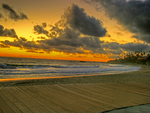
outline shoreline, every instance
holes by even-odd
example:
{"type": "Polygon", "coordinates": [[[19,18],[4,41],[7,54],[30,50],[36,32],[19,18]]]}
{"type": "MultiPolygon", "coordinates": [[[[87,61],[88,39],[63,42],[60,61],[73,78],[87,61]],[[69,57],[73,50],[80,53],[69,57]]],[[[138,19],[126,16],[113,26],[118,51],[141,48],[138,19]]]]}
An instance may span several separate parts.
{"type": "MultiPolygon", "coordinates": [[[[66,113],[71,112],[80,112],[84,113],[99,112],[103,112],[103,113],[124,108],[130,108],[132,106],[149,105],[150,101],[150,66],[141,66],[142,68],[136,71],[114,74],[87,76],[83,76],[57,77],[41,79],[22,80],[10,81],[4,81],[0,82],[0,99],[3,104],[0,104],[0,111],[7,112],[46,112],[62,112],[66,113]]],[[[138,106],[136,110],[134,111],[138,110],[138,106]]]]}
{"type": "Polygon", "coordinates": [[[115,73],[107,73],[95,74],[83,75],[79,75],[67,76],[69,75],[65,76],[59,76],[45,77],[41,77],[27,78],[9,78],[11,79],[7,78],[0,79],[0,82],[6,82],[13,81],[11,82],[15,81],[18,81],[31,80],[47,79],[51,79],[56,78],[54,79],[59,78],[73,78],[78,77],[82,77],[86,76],[84,77],[93,76],[101,76],[110,75],[119,74],[128,73],[136,71],[138,71],[142,70],[142,67],[138,68],[140,69],[128,71],[115,73]]]}
{"type": "MultiPolygon", "coordinates": [[[[15,81],[13,82],[18,81],[35,80],[39,80],[40,79],[42,80],[45,79],[43,80],[48,79],[55,79],[59,78],[57,79],[64,78],[76,78],[81,77],[96,76],[101,76],[110,75],[121,74],[133,72],[142,70],[143,69],[148,67],[149,66],[134,64],[128,63],[126,64],[122,64],[125,65],[133,66],[137,66],[140,68],[136,70],[134,70],[121,72],[115,73],[108,73],[94,74],[83,75],[79,75],[67,76],[69,75],[65,76],[59,76],[45,77],[41,77],[27,78],[4,78],[0,79],[0,83],[3,82],[12,82],[15,81]]],[[[118,64],[116,63],[108,63],[111,64],[118,64]]]]}
{"type": "Polygon", "coordinates": [[[108,82],[106,83],[113,82],[117,82],[121,81],[128,82],[132,82],[141,81],[143,77],[143,79],[144,79],[145,82],[150,83],[150,82],[147,81],[148,80],[144,78],[145,77],[147,76],[147,73],[150,73],[150,67],[148,66],[138,65],[134,65],[130,64],[130,65],[135,66],[140,66],[141,68],[137,70],[126,72],[121,73],[103,74],[84,75],[66,76],[48,77],[44,77],[30,78],[20,78],[4,79],[0,79],[0,87],[5,86],[10,86],[27,85],[31,85],[52,84],[68,84],[74,83],[72,84],[79,83],[99,83],[108,82]],[[140,73],[140,75],[143,74],[144,72],[146,76],[138,76],[140,73]],[[135,78],[135,80],[132,79],[135,78]]]}

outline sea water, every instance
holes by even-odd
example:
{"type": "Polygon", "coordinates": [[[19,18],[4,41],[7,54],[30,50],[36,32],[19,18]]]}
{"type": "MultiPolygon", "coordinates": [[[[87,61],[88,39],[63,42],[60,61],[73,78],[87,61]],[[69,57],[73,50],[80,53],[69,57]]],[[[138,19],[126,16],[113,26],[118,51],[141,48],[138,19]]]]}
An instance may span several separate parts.
{"type": "Polygon", "coordinates": [[[74,76],[89,75],[102,74],[102,75],[106,74],[121,73],[125,72],[134,71],[140,69],[140,67],[134,66],[125,65],[115,64],[111,64],[100,62],[96,62],[80,61],[76,61],[60,60],[42,59],[24,58],[3,57],[2,57],[0,57],[0,79],[20,78],[27,78],[46,77],[50,77],[69,76],[74,76]]]}

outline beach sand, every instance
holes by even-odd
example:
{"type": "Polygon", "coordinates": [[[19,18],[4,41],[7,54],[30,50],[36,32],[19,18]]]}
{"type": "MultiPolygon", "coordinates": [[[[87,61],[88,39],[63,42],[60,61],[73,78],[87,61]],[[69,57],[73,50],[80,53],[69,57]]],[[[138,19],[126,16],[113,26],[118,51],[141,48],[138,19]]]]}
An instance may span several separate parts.
{"type": "Polygon", "coordinates": [[[52,78],[25,80],[1,81],[0,84],[0,112],[8,113],[15,112],[17,113],[22,112],[27,113],[33,112],[37,113],[41,112],[48,113],[97,113],[112,110],[119,109],[123,107],[127,107],[141,105],[150,103],[150,67],[144,65],[141,70],[137,71],[119,74],[103,75],[87,76],[60,78],[52,78]]]}

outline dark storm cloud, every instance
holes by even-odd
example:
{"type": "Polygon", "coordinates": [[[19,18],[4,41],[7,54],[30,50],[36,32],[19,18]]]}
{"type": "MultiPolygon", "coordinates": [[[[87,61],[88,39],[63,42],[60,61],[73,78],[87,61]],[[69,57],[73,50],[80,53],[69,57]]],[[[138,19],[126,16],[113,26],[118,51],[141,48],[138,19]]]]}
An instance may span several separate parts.
{"type": "Polygon", "coordinates": [[[44,39],[45,41],[46,38],[42,36],[40,37],[36,37],[39,39],[44,39]]]}
{"type": "Polygon", "coordinates": [[[116,42],[106,42],[108,43],[104,43],[102,44],[102,48],[103,48],[107,49],[105,51],[105,53],[110,54],[111,53],[116,55],[120,55],[122,52],[123,54],[123,52],[120,47],[120,44],[116,42]]]}
{"type": "Polygon", "coordinates": [[[115,42],[109,42],[105,43],[102,45],[104,48],[111,49],[117,49],[115,50],[119,49],[119,43],[115,42]]]}
{"type": "Polygon", "coordinates": [[[10,48],[10,46],[9,45],[1,44],[0,43],[0,48],[10,48]]]}
{"type": "Polygon", "coordinates": [[[0,36],[7,37],[17,38],[18,37],[14,29],[10,29],[4,28],[1,24],[0,27],[0,36]]]}
{"type": "Polygon", "coordinates": [[[105,37],[111,37],[111,35],[110,34],[106,34],[105,37]]]}
{"type": "MultiPolygon", "coordinates": [[[[59,51],[64,50],[62,51],[67,51],[67,52],[71,53],[73,52],[74,54],[74,50],[72,49],[78,48],[79,51],[79,49],[81,46],[83,49],[93,51],[99,49],[99,50],[103,49],[101,48],[101,44],[102,42],[98,39],[100,38],[94,37],[80,37],[80,33],[68,28],[66,28],[65,27],[64,32],[63,32],[58,35],[60,36],[56,38],[56,36],[54,39],[54,37],[50,39],[43,40],[37,41],[41,44],[47,45],[48,47],[52,47],[59,51]],[[70,50],[72,51],[69,51],[70,50]]],[[[77,52],[80,52],[81,54],[81,49],[80,51],[77,52]]],[[[83,54],[83,51],[82,52],[83,54]]]]}
{"type": "Polygon", "coordinates": [[[28,19],[27,15],[23,13],[21,13],[17,14],[10,6],[6,4],[2,4],[2,8],[9,12],[9,18],[15,21],[19,20],[28,19]]]}
{"type": "Polygon", "coordinates": [[[99,4],[99,8],[101,5],[105,10],[111,19],[112,18],[117,19],[119,23],[120,22],[123,25],[130,31],[133,33],[137,34],[141,34],[139,38],[139,39],[150,43],[150,4],[150,0],[144,0],[146,1],[138,0],[129,0],[128,2],[125,0],[83,0],[89,3],[95,3],[99,4]],[[145,37],[144,35],[149,35],[145,37]]]}
{"type": "Polygon", "coordinates": [[[128,43],[126,44],[121,44],[120,47],[125,50],[130,51],[134,51],[132,52],[139,51],[143,51],[148,49],[149,47],[150,49],[150,46],[146,44],[138,43],[128,43]]]}
{"type": "Polygon", "coordinates": [[[62,31],[57,29],[57,33],[60,34],[60,38],[67,40],[74,40],[78,38],[79,38],[80,34],[80,33],[75,31],[74,29],[71,29],[67,27],[62,31]],[[60,32],[59,33],[59,31],[60,31],[60,32]]]}
{"type": "Polygon", "coordinates": [[[142,43],[130,43],[120,44],[116,42],[106,42],[108,43],[104,43],[103,42],[102,47],[108,50],[106,52],[114,54],[118,54],[118,55],[124,52],[122,50],[129,52],[142,51],[147,51],[148,52],[150,48],[150,45],[142,43]]]}
{"type": "Polygon", "coordinates": [[[8,46],[13,46],[27,49],[31,49],[31,48],[35,50],[35,49],[42,50],[46,52],[49,52],[53,50],[58,51],[62,51],[68,53],[85,53],[81,48],[85,49],[83,50],[88,50],[93,53],[99,53],[103,51],[103,48],[101,47],[101,43],[104,43],[100,41],[98,37],[79,37],[80,34],[78,32],[74,32],[73,34],[73,30],[69,29],[66,28],[65,32],[58,37],[56,38],[53,37],[53,38],[41,40],[35,41],[29,41],[26,39],[22,37],[19,38],[13,41],[7,41],[9,40],[3,41],[1,41],[1,45],[2,44],[7,47],[8,46]]]}
{"type": "Polygon", "coordinates": [[[146,42],[150,43],[150,35],[142,35],[138,34],[140,35],[135,35],[131,38],[136,38],[140,40],[142,40],[146,42]]]}
{"type": "Polygon", "coordinates": [[[74,4],[73,3],[72,7],[70,7],[67,9],[62,17],[66,20],[66,23],[70,25],[70,27],[77,30],[86,35],[94,36],[99,37],[105,36],[107,31],[104,27],[103,29],[102,23],[101,21],[97,19],[86,14],[83,8],[81,8],[78,6],[74,4]]]}
{"type": "Polygon", "coordinates": [[[44,30],[43,24],[42,26],[40,25],[36,25],[34,26],[34,30],[35,32],[33,33],[42,34],[48,35],[49,32],[46,30],[44,30]]]}
{"type": "Polygon", "coordinates": [[[68,43],[66,46],[66,42],[61,41],[59,41],[64,43],[60,45],[57,45],[60,43],[57,41],[48,39],[44,41],[40,41],[36,42],[32,41],[27,41],[20,39],[16,39],[18,40],[11,41],[7,40],[3,41],[0,41],[1,44],[0,47],[7,48],[5,47],[10,47],[10,46],[22,48],[26,49],[31,52],[35,52],[37,50],[41,50],[49,53],[50,52],[56,50],[54,51],[59,51],[63,52],[61,51],[68,53],[84,53],[84,51],[79,49],[79,48],[72,46],[71,47],[68,43]],[[32,51],[33,50],[35,51],[32,51]]]}
{"type": "Polygon", "coordinates": [[[68,53],[83,53],[85,52],[81,49],[88,50],[92,53],[98,53],[103,52],[103,48],[101,47],[101,43],[104,43],[97,37],[101,37],[106,35],[106,29],[102,27],[102,25],[101,21],[87,15],[84,11],[84,9],[80,8],[76,5],[73,4],[72,7],[67,8],[62,16],[61,20],[54,24],[49,26],[50,28],[51,29],[47,30],[46,31],[47,23],[43,23],[40,25],[35,25],[34,28],[34,33],[39,34],[45,34],[48,38],[49,39],[39,40],[37,41],[39,47],[46,51],[48,50],[52,50],[61,51],[68,53]],[[81,38],[81,34],[83,35],[81,38]]]}
{"type": "Polygon", "coordinates": [[[11,46],[23,48],[30,49],[32,48],[39,49],[38,43],[37,45],[34,41],[28,41],[24,38],[21,37],[13,41],[6,40],[4,41],[0,41],[2,45],[3,43],[5,46],[9,46],[7,45],[11,46]]]}
{"type": "Polygon", "coordinates": [[[45,22],[43,23],[42,24],[43,29],[44,28],[47,27],[47,23],[45,22]]]}
{"type": "Polygon", "coordinates": [[[109,50],[111,51],[106,51],[110,54],[111,53],[117,55],[119,55],[124,52],[121,50],[109,50]]]}
{"type": "Polygon", "coordinates": [[[122,36],[124,35],[120,32],[115,32],[118,36],[122,36]]]}
{"type": "Polygon", "coordinates": [[[20,37],[20,40],[25,41],[27,41],[27,39],[23,37],[20,37]]]}
{"type": "Polygon", "coordinates": [[[106,30],[106,29],[102,27],[102,23],[98,20],[93,17],[88,16],[84,11],[84,9],[80,8],[76,5],[73,4],[71,8],[69,7],[65,12],[60,21],[59,21],[53,25],[51,25],[47,26],[47,23],[43,23],[40,25],[36,25],[33,27],[35,35],[36,34],[43,34],[47,36],[48,37],[44,38],[42,36],[42,40],[34,41],[29,41],[22,37],[19,38],[13,41],[7,41],[9,40],[3,41],[0,43],[7,47],[8,46],[13,46],[22,48],[27,49],[28,52],[36,52],[36,50],[41,50],[47,52],[56,51],[68,53],[74,53],[72,54],[79,53],[86,53],[85,49],[86,51],[87,49],[89,53],[100,53],[104,52],[104,51],[101,45],[104,42],[100,41],[99,37],[105,36],[107,31],[106,30]],[[66,13],[69,11],[70,11],[70,13],[66,13]]]}
{"type": "Polygon", "coordinates": [[[38,53],[43,54],[44,52],[40,51],[42,52],[38,52],[38,50],[32,49],[28,49],[26,52],[38,53]]]}
{"type": "Polygon", "coordinates": [[[0,18],[3,18],[3,16],[0,12],[0,18]]]}
{"type": "Polygon", "coordinates": [[[112,53],[112,55],[119,55],[124,52],[123,51],[123,50],[128,52],[143,51],[149,51],[150,47],[148,44],[138,43],[132,43],[120,44],[116,42],[109,42],[105,43],[100,41],[97,37],[93,38],[94,37],[78,37],[73,40],[65,40],[67,39],[63,37],[59,38],[55,38],[42,40],[34,41],[29,41],[26,39],[22,37],[18,38],[13,41],[6,40],[4,41],[0,41],[1,44],[0,45],[1,48],[8,48],[11,46],[18,47],[22,48],[27,49],[28,52],[33,52],[37,53],[38,50],[47,52],[48,53],[52,51],[56,51],[68,53],[74,53],[72,54],[79,53],[87,53],[84,51],[85,50],[89,50],[91,54],[92,53],[108,54],[112,53]],[[81,47],[84,49],[82,51],[81,47]]]}

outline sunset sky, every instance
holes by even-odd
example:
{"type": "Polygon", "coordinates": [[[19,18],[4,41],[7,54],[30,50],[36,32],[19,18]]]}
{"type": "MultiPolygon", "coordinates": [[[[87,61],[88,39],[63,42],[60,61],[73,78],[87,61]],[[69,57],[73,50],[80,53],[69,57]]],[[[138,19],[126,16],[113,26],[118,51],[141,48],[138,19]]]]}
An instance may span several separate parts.
{"type": "Polygon", "coordinates": [[[106,61],[117,58],[126,54],[127,53],[133,53],[136,51],[144,51],[148,53],[150,50],[150,0],[1,0],[0,3],[0,56],[22,57],[54,59],[70,60],[95,61],[106,61]]]}

